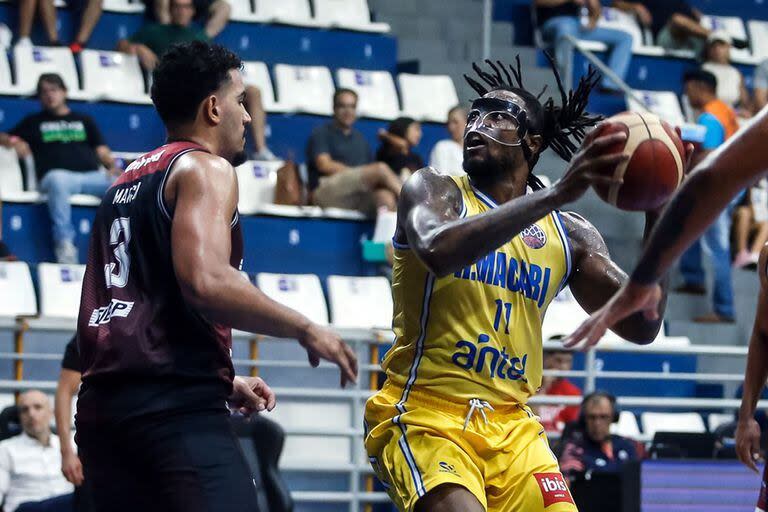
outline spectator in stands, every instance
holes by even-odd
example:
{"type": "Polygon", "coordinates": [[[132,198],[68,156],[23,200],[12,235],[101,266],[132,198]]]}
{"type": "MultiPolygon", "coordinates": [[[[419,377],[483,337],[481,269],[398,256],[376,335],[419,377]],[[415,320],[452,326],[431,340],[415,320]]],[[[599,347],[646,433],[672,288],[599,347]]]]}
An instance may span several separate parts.
{"type": "Polygon", "coordinates": [[[467,117],[467,111],[464,107],[457,105],[448,112],[448,118],[446,128],[451,138],[440,140],[434,147],[430,155],[429,165],[442,173],[457,176],[465,174],[463,170],[463,140],[467,117]]]}
{"type": "MultiPolygon", "coordinates": [[[[540,417],[540,422],[548,433],[561,433],[566,424],[578,420],[579,406],[553,405],[539,405],[535,409],[536,414],[540,417]]],[[[543,376],[539,395],[568,396],[582,396],[581,390],[565,377],[543,376]]],[[[571,371],[573,366],[573,353],[566,350],[545,350],[543,364],[544,370],[571,371]]]]}
{"type": "MultiPolygon", "coordinates": [[[[232,8],[230,4],[227,0],[194,0],[195,14],[194,20],[205,25],[204,30],[209,39],[213,39],[224,29],[230,18],[232,8]]],[[[149,21],[160,23],[166,25],[172,23],[172,9],[170,0],[148,0],[144,2],[146,6],[145,16],[149,21]]]]}
{"type": "Polygon", "coordinates": [[[745,85],[743,75],[730,61],[731,37],[725,30],[717,30],[712,32],[708,38],[704,53],[704,61],[702,68],[712,73],[717,78],[717,97],[737,110],[740,117],[747,118],[752,117],[752,109],[750,97],[745,85]]]}
{"type": "MultiPolygon", "coordinates": [[[[656,44],[667,50],[688,50],[700,55],[712,31],[700,24],[702,13],[690,6],[688,0],[638,0],[634,1],[614,0],[613,5],[618,8],[636,14],[642,25],[650,27],[656,39],[656,44]]],[[[733,40],[733,45],[738,48],[744,48],[748,45],[747,41],[741,40],[733,40]]]]}
{"type": "MultiPolygon", "coordinates": [[[[117,49],[122,52],[137,55],[142,66],[146,70],[151,72],[156,66],[159,59],[173,44],[197,40],[202,41],[209,41],[211,37],[208,32],[208,28],[202,30],[192,25],[196,10],[194,0],[170,0],[170,24],[165,24],[158,22],[148,23],[127,39],[123,39],[118,42],[117,49]]],[[[265,139],[265,121],[266,117],[261,98],[261,91],[256,87],[249,84],[246,88],[245,106],[252,119],[250,127],[253,138],[255,151],[253,158],[257,160],[274,160],[274,156],[267,146],[265,139]]],[[[218,0],[211,5],[222,2],[229,6],[224,0],[218,0]]]]}
{"type": "MultiPolygon", "coordinates": [[[[19,27],[17,44],[32,46],[30,36],[32,28],[35,10],[38,9],[48,38],[48,44],[55,47],[60,45],[57,22],[57,13],[53,0],[20,0],[19,9],[19,27]]],[[[84,48],[94,29],[102,13],[102,0],[69,0],[67,5],[81,21],[74,40],[68,46],[73,53],[79,53],[84,48]]]]}
{"type": "MultiPolygon", "coordinates": [[[[610,47],[608,66],[623,80],[626,76],[631,58],[633,39],[629,33],[619,30],[596,27],[602,9],[599,0],[534,0],[537,22],[544,40],[555,45],[555,57],[563,75],[573,58],[573,46],[565,37],[572,36],[577,39],[602,42],[610,47]],[[582,23],[582,16],[587,18],[582,23]]],[[[619,92],[618,85],[604,76],[602,84],[603,92],[619,92]]]]}
{"type": "Polygon", "coordinates": [[[379,136],[381,143],[377,151],[375,159],[388,165],[404,181],[413,173],[424,166],[424,162],[421,156],[413,151],[420,143],[422,136],[421,123],[409,117],[400,117],[391,122],[386,130],[379,130],[379,136]]]}
{"type": "Polygon", "coordinates": [[[20,422],[23,430],[21,434],[0,442],[0,494],[3,498],[3,511],[8,512],[18,512],[71,511],[73,506],[72,485],[65,480],[60,470],[61,464],[59,439],[51,433],[50,423],[53,415],[48,397],[42,391],[33,390],[23,393],[19,398],[18,405],[20,422]]]}
{"type": "Polygon", "coordinates": [[[381,162],[373,162],[370,146],[362,133],[353,127],[356,120],[357,93],[350,89],[340,88],[333,95],[333,120],[314,129],[307,144],[306,153],[309,171],[309,188],[315,204],[322,207],[333,207],[357,210],[371,217],[375,216],[380,209],[394,212],[403,182],[389,166],[381,162]]]}
{"type": "Polygon", "coordinates": [[[618,420],[618,412],[616,406],[616,398],[611,394],[600,390],[583,397],[577,427],[562,442],[562,448],[559,463],[563,475],[571,480],[588,472],[619,473],[622,465],[638,458],[634,441],[627,438],[609,433],[611,424],[618,420]]]}
{"type": "Polygon", "coordinates": [[[768,240],[768,183],[767,179],[762,179],[758,184],[748,190],[743,200],[736,208],[734,215],[734,240],[736,247],[736,253],[733,264],[734,268],[752,267],[756,269],[760,251],[768,240]],[[751,238],[752,242],[748,243],[751,238]]]}
{"type": "Polygon", "coordinates": [[[78,264],[78,254],[74,244],[75,230],[71,220],[70,195],[82,193],[101,197],[121,172],[95,123],[89,116],[71,111],[66,102],[67,89],[61,77],[53,72],[40,75],[36,90],[43,111],[25,117],[8,133],[0,133],[0,144],[14,148],[20,157],[33,156],[40,190],[48,195],[48,205],[52,226],[55,253],[58,263],[78,264]]]}
{"type": "MultiPolygon", "coordinates": [[[[691,105],[698,113],[697,123],[707,131],[700,149],[694,153],[691,169],[712,151],[721,145],[737,131],[738,125],[736,114],[730,106],[716,98],[717,80],[712,73],[701,69],[687,72],[684,77],[685,91],[691,105]]],[[[703,237],[709,249],[715,276],[713,297],[714,312],[694,319],[702,323],[734,322],[733,288],[731,270],[730,249],[731,207],[722,212],[718,218],[708,229],[703,237]]],[[[680,261],[680,268],[684,281],[678,292],[702,295],[706,293],[705,284],[705,273],[702,265],[701,238],[685,252],[680,261]]],[[[738,204],[738,199],[733,205],[738,204]]]]}
{"type": "Polygon", "coordinates": [[[759,111],[767,105],[768,105],[768,58],[760,63],[755,69],[753,82],[754,94],[754,101],[753,105],[755,114],[759,111]]]}

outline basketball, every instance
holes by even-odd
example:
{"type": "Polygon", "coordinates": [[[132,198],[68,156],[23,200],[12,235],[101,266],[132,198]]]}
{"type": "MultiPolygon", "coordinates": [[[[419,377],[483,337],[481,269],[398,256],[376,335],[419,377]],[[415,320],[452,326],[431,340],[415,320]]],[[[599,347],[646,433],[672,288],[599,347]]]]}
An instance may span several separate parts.
{"type": "Polygon", "coordinates": [[[601,136],[623,131],[627,134],[627,140],[605,149],[604,154],[623,153],[630,158],[615,168],[615,176],[623,179],[623,183],[609,186],[605,185],[595,185],[594,187],[599,197],[610,204],[626,211],[643,211],[652,210],[664,204],[680,184],[684,176],[685,154],[683,143],[673,128],[654,114],[646,113],[625,112],[610,117],[607,121],[614,124],[602,128],[601,136]]]}

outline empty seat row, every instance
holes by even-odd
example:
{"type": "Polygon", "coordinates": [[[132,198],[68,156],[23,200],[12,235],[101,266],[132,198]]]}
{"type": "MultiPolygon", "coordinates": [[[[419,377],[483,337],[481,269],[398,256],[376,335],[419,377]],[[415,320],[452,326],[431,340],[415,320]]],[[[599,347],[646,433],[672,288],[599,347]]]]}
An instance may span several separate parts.
{"type": "MultiPolygon", "coordinates": [[[[257,286],[266,294],[278,302],[299,311],[315,322],[324,325],[331,323],[337,328],[388,328],[391,323],[393,309],[389,283],[385,277],[365,277],[329,276],[327,280],[328,298],[327,303],[319,277],[311,274],[294,275],[258,273],[255,280],[257,286]]],[[[39,301],[35,291],[29,266],[23,262],[0,262],[0,317],[37,316],[48,319],[76,320],[79,310],[80,296],[85,269],[85,265],[65,265],[42,263],[38,265],[39,301]]]]}
{"type": "Polygon", "coordinates": [[[696,433],[714,432],[720,426],[734,421],[734,414],[716,413],[710,413],[707,418],[707,426],[699,413],[693,412],[643,412],[639,415],[642,426],[642,434],[635,414],[630,411],[621,411],[618,422],[611,426],[612,433],[636,439],[644,435],[650,440],[657,432],[696,433]]]}
{"type": "MultiPolygon", "coordinates": [[[[40,74],[52,72],[59,73],[67,86],[70,99],[106,100],[142,104],[151,103],[145,89],[144,76],[136,56],[110,51],[85,50],[81,53],[82,87],[80,82],[74,57],[68,48],[17,46],[12,50],[16,83],[12,81],[11,69],[6,54],[0,54],[0,94],[30,95],[34,93],[40,74]]],[[[337,86],[355,90],[359,96],[359,116],[380,119],[392,119],[402,114],[419,120],[441,122],[446,120],[448,110],[459,102],[451,77],[443,75],[427,75],[399,74],[398,81],[402,102],[402,110],[393,78],[389,72],[340,68],[336,72],[337,86]]],[[[271,112],[299,112],[321,115],[332,115],[332,97],[336,87],[330,70],[323,66],[299,66],[280,64],[274,66],[275,88],[267,64],[261,62],[246,62],[243,70],[246,83],[260,88],[265,109],[271,112]]]]}

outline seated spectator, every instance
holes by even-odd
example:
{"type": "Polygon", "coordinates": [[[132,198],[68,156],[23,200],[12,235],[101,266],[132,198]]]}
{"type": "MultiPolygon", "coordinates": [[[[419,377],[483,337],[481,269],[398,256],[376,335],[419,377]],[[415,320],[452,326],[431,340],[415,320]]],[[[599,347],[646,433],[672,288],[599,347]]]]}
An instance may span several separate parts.
{"type": "Polygon", "coordinates": [[[467,111],[464,107],[457,105],[448,112],[448,119],[446,125],[450,138],[438,141],[432,150],[430,157],[429,165],[442,173],[450,175],[459,176],[465,174],[463,167],[463,140],[467,117],[467,111]]]}
{"type": "MultiPolygon", "coordinates": [[[[160,56],[164,54],[173,44],[197,40],[202,41],[209,41],[211,37],[206,30],[202,30],[192,25],[196,10],[193,0],[170,0],[170,24],[164,24],[156,22],[147,24],[127,39],[119,40],[117,47],[118,51],[138,56],[139,61],[144,69],[151,72],[156,66],[160,56]]],[[[253,158],[257,160],[274,160],[274,156],[266,145],[265,136],[265,113],[262,102],[260,90],[254,86],[246,86],[246,96],[245,101],[246,109],[252,118],[251,127],[255,151],[253,158]]]]}
{"type": "Polygon", "coordinates": [[[381,209],[394,212],[403,182],[387,164],[372,161],[370,146],[362,133],[355,129],[357,94],[350,89],[340,88],[333,94],[333,120],[314,129],[307,143],[306,152],[308,167],[309,188],[314,204],[323,207],[332,207],[356,210],[372,217],[381,209]]]}
{"type": "MultiPolygon", "coordinates": [[[[687,0],[644,0],[626,1],[614,0],[614,6],[626,11],[635,13],[643,24],[650,27],[656,40],[656,44],[667,50],[688,50],[700,55],[704,48],[706,40],[713,32],[700,24],[702,13],[691,6],[687,0]]],[[[733,45],[737,48],[744,48],[748,45],[747,41],[741,40],[734,40],[733,45]]]]}
{"type": "Polygon", "coordinates": [[[560,468],[564,476],[570,480],[589,472],[619,473],[624,463],[638,459],[634,440],[610,434],[610,426],[617,420],[618,414],[615,397],[608,392],[597,391],[585,396],[582,402],[577,426],[568,437],[562,440],[562,448],[559,460],[560,468]]]}
{"type": "Polygon", "coordinates": [[[53,415],[48,397],[42,391],[32,390],[21,394],[18,401],[19,417],[23,432],[18,435],[0,442],[0,495],[3,499],[3,508],[4,512],[71,511],[73,506],[72,485],[62,476],[59,439],[51,433],[50,423],[53,415]]]}
{"type": "Polygon", "coordinates": [[[711,33],[708,38],[704,53],[704,62],[701,69],[711,72],[717,78],[717,97],[721,100],[737,110],[739,116],[745,118],[752,117],[751,101],[744,83],[744,78],[740,71],[730,63],[731,37],[724,30],[718,30],[711,33]]]}
{"type": "MultiPolygon", "coordinates": [[[[597,22],[600,16],[601,8],[599,0],[535,0],[537,22],[543,38],[555,46],[555,58],[565,79],[565,70],[569,68],[573,58],[573,46],[565,37],[570,35],[577,39],[602,42],[610,47],[608,65],[623,81],[626,76],[631,58],[633,39],[629,33],[619,30],[597,27],[597,22]],[[584,26],[581,19],[582,9],[586,9],[588,20],[584,26]]],[[[609,78],[603,77],[602,88],[606,91],[618,92],[618,85],[613,83],[609,78]]]]}
{"type": "MultiPolygon", "coordinates": [[[[48,38],[48,44],[52,46],[59,46],[57,12],[53,0],[20,0],[19,9],[19,24],[17,45],[32,45],[30,37],[32,28],[35,10],[38,9],[48,38]]],[[[84,48],[94,29],[102,13],[102,0],[70,0],[66,4],[81,21],[74,40],[68,46],[73,53],[79,53],[84,48]]]]}
{"type": "Polygon", "coordinates": [[[74,244],[75,230],[71,218],[70,195],[82,193],[101,197],[121,172],[116,166],[109,147],[105,144],[96,124],[89,116],[71,111],[66,102],[67,89],[59,74],[47,73],[40,76],[36,90],[43,111],[26,116],[8,133],[0,133],[0,144],[14,148],[20,157],[33,156],[40,190],[48,195],[48,207],[51,220],[56,258],[59,263],[78,264],[77,250],[74,244]]]}
{"type": "MultiPolygon", "coordinates": [[[[702,295],[706,294],[704,268],[702,264],[702,240],[706,240],[714,273],[713,312],[693,319],[697,323],[733,323],[735,319],[729,233],[731,228],[731,208],[727,208],[707,230],[702,238],[696,241],[683,255],[680,260],[680,268],[684,283],[676,292],[702,295]]],[[[692,106],[698,113],[697,124],[705,128],[706,132],[701,148],[694,153],[691,168],[720,146],[739,129],[736,115],[732,108],[716,97],[717,79],[712,73],[704,70],[694,70],[686,73],[684,77],[685,92],[692,106]]],[[[740,197],[731,204],[738,204],[740,197]]]]}
{"type": "Polygon", "coordinates": [[[412,150],[420,143],[422,136],[421,124],[410,117],[400,117],[391,122],[386,130],[380,130],[379,137],[382,141],[376,153],[376,161],[385,163],[404,181],[413,173],[424,166],[424,160],[412,150]]]}
{"type": "Polygon", "coordinates": [[[759,111],[767,105],[768,105],[768,59],[764,59],[755,69],[753,81],[754,97],[753,107],[756,114],[759,111]]]}
{"type": "Polygon", "coordinates": [[[752,267],[756,269],[760,251],[768,240],[768,182],[763,178],[757,185],[748,190],[743,200],[736,208],[734,215],[734,240],[736,247],[736,253],[733,264],[734,268],[752,267]]]}
{"type": "MultiPolygon", "coordinates": [[[[548,404],[535,406],[535,412],[540,418],[540,422],[548,433],[561,433],[565,425],[577,420],[579,413],[579,406],[553,405],[548,404]]],[[[539,395],[568,396],[582,396],[581,390],[565,377],[543,376],[539,395]]],[[[546,370],[571,371],[573,366],[573,353],[565,350],[546,350],[544,354],[543,367],[546,370]]]]}
{"type": "MultiPolygon", "coordinates": [[[[209,39],[213,39],[224,29],[230,18],[232,8],[227,0],[194,0],[194,5],[196,13],[194,20],[198,23],[204,24],[204,30],[209,39]]],[[[145,18],[149,21],[160,23],[166,25],[171,23],[172,17],[171,13],[172,9],[169,0],[146,0],[145,18]]]]}

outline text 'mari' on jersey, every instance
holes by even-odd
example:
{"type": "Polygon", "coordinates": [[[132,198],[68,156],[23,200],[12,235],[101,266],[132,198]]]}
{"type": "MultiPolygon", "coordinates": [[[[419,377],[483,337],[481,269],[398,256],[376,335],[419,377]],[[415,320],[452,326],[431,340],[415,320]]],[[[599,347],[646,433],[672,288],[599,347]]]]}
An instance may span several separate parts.
{"type": "MultiPolygon", "coordinates": [[[[542,367],[542,321],[547,307],[567,280],[571,265],[570,247],[558,212],[553,212],[533,224],[500,248],[450,276],[438,278],[431,274],[408,247],[395,244],[395,261],[393,271],[394,329],[396,341],[382,364],[390,380],[407,389],[415,387],[457,401],[480,398],[493,404],[514,402],[525,403],[541,385],[542,367]]],[[[472,187],[467,177],[453,177],[462,192],[463,203],[462,216],[474,216],[497,206],[492,200],[472,187]]]]}
{"type": "MultiPolygon", "coordinates": [[[[171,222],[173,214],[163,197],[164,186],[171,167],[178,157],[192,151],[206,151],[202,146],[189,142],[173,142],[165,145],[135,160],[107,192],[96,214],[89,250],[78,323],[78,336],[84,383],[162,377],[188,379],[190,383],[218,382],[230,387],[234,374],[231,359],[231,329],[210,322],[185,303],[175,276],[171,250],[171,222]]],[[[232,222],[231,266],[241,267],[243,248],[239,219],[236,213],[232,222]]]]}

